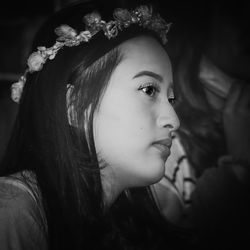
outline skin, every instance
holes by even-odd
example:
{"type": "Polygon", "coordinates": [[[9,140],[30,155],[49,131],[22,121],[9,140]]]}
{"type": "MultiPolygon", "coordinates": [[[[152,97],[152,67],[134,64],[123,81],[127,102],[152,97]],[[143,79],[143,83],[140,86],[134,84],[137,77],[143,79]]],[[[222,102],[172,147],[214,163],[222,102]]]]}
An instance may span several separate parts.
{"type": "Polygon", "coordinates": [[[173,86],[172,69],[169,57],[163,48],[154,38],[142,36],[125,41],[120,46],[123,55],[123,59],[114,71],[94,117],[94,137],[95,145],[98,157],[101,163],[105,162],[106,167],[101,170],[102,183],[104,188],[105,199],[108,204],[112,203],[120,193],[127,188],[139,186],[146,186],[154,183],[158,181],[163,177],[165,170],[165,162],[170,153],[171,141],[171,135],[179,126],[179,120],[173,108],[174,95],[173,90],[173,86]],[[156,141],[166,139],[169,145],[165,147],[156,141]]]}

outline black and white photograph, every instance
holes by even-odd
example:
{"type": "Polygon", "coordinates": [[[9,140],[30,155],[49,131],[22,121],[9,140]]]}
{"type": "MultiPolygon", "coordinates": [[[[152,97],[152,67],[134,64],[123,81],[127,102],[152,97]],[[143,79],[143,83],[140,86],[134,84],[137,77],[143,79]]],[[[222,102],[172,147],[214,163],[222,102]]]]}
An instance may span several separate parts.
{"type": "Polygon", "coordinates": [[[13,1],[2,0],[0,4],[0,159],[0,250],[224,250],[250,249],[250,4],[246,1],[114,0],[32,0],[13,1]]]}

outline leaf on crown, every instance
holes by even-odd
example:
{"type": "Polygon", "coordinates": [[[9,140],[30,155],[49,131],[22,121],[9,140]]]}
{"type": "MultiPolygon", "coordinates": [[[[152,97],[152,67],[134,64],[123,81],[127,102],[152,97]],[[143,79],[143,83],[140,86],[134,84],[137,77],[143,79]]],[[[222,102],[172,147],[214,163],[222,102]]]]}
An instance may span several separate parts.
{"type": "Polygon", "coordinates": [[[57,34],[58,38],[57,40],[59,41],[63,41],[71,39],[76,37],[77,36],[77,32],[71,27],[67,25],[62,25],[60,26],[55,29],[55,33],[57,34]]]}
{"type": "Polygon", "coordinates": [[[113,16],[116,21],[124,23],[129,22],[130,24],[132,17],[129,11],[126,9],[116,8],[118,9],[115,9],[113,16]]]}
{"type": "Polygon", "coordinates": [[[45,59],[40,52],[33,52],[29,57],[27,63],[30,72],[38,71],[42,69],[44,62],[45,64],[45,59]]]}

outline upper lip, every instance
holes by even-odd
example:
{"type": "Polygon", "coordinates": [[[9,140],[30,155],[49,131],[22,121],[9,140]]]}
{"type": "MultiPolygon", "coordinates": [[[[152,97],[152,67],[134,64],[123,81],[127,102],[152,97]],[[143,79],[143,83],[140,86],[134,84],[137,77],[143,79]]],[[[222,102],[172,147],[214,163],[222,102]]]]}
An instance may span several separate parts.
{"type": "Polygon", "coordinates": [[[154,144],[159,144],[167,147],[170,148],[172,144],[172,139],[170,138],[166,138],[164,139],[158,140],[153,143],[154,144]]]}

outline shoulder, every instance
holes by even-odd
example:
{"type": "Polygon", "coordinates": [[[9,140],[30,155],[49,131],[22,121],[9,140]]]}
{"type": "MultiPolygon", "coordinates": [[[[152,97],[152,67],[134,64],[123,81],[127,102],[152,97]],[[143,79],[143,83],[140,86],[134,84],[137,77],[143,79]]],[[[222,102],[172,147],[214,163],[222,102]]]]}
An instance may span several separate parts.
{"type": "Polygon", "coordinates": [[[46,249],[46,235],[39,205],[34,198],[31,191],[27,185],[21,181],[12,177],[1,177],[0,180],[0,245],[5,249],[37,249],[37,245],[41,247],[41,249],[46,249]]]}
{"type": "Polygon", "coordinates": [[[7,214],[15,215],[17,214],[24,213],[28,211],[30,212],[34,212],[36,207],[35,200],[33,200],[32,193],[28,186],[19,180],[15,179],[11,177],[0,177],[0,207],[1,215],[4,211],[7,214]]]}

